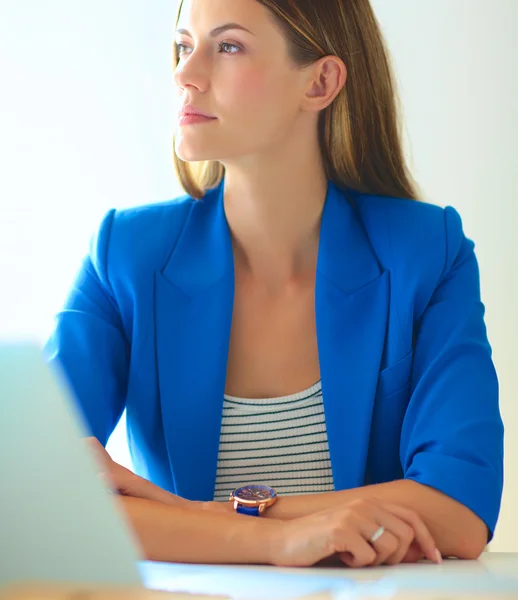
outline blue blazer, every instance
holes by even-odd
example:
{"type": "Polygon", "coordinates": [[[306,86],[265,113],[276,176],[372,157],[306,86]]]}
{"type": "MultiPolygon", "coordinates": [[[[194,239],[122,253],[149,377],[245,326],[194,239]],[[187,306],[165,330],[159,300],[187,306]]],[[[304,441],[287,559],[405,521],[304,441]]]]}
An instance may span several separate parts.
{"type": "MultiPolygon", "coordinates": [[[[485,327],[474,244],[464,236],[459,215],[452,207],[443,208],[416,201],[370,195],[340,189],[330,181],[322,217],[315,295],[317,336],[324,407],[335,490],[406,478],[430,486],[463,503],[483,519],[492,534],[499,512],[503,478],[503,428],[498,405],[498,385],[485,327]]],[[[107,213],[100,227],[46,348],[51,360],[62,367],[92,434],[105,444],[126,407],[129,446],[137,473],[188,499],[211,500],[214,492],[234,293],[233,257],[230,234],[223,209],[223,182],[198,202],[187,196],[169,202],[107,213]]]]}

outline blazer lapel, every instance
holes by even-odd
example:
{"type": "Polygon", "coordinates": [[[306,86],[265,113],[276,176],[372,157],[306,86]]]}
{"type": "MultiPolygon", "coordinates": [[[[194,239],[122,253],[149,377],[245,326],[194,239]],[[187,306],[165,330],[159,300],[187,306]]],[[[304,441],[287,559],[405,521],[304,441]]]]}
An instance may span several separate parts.
{"type": "Polygon", "coordinates": [[[158,373],[161,409],[170,464],[176,493],[191,500],[212,500],[214,492],[227,362],[233,306],[234,282],[232,247],[222,201],[222,185],[207,194],[203,200],[194,203],[180,238],[170,259],[164,270],[156,273],[156,300],[155,311],[158,373]]]}
{"type": "Polygon", "coordinates": [[[379,370],[384,346],[388,315],[389,289],[388,273],[382,271],[376,259],[360,220],[346,194],[330,182],[322,219],[316,283],[316,322],[324,407],[334,481],[336,490],[358,487],[364,484],[370,432],[370,426],[379,370]]]}
{"type": "MultiPolygon", "coordinates": [[[[224,211],[223,182],[202,200],[194,203],[177,245],[165,268],[155,276],[155,320],[160,401],[169,457],[176,493],[192,500],[213,500],[234,297],[234,267],[231,239],[224,211]]],[[[315,295],[318,345],[325,413],[333,472],[336,490],[356,487],[364,483],[372,411],[388,317],[388,275],[381,270],[358,217],[343,191],[330,182],[322,217],[315,295]]]]}

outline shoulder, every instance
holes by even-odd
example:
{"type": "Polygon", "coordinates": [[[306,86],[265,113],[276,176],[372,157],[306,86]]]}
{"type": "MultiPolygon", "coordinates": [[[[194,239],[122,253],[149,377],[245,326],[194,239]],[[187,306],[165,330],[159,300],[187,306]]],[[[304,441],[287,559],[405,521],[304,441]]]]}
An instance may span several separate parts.
{"type": "Polygon", "coordinates": [[[472,242],[466,239],[461,218],[456,209],[451,206],[444,207],[426,202],[401,198],[362,194],[355,194],[353,198],[361,220],[371,244],[381,263],[388,268],[406,268],[415,271],[419,269],[430,276],[440,276],[450,269],[461,251],[467,244],[473,246],[472,242]]]}
{"type": "Polygon", "coordinates": [[[142,271],[150,272],[163,268],[172,252],[190,215],[198,201],[187,195],[183,195],[167,201],[122,209],[111,209],[106,213],[91,240],[90,249],[90,261],[100,277],[112,286],[114,281],[132,277],[142,271]]]}

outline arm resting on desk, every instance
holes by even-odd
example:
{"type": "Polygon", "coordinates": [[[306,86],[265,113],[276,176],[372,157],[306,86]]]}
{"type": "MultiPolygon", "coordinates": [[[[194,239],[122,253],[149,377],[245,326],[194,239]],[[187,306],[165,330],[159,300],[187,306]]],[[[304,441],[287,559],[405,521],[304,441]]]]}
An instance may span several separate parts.
{"type": "Polygon", "coordinates": [[[144,499],[124,496],[117,496],[118,501],[126,514],[137,537],[146,560],[173,562],[215,564],[221,563],[248,564],[268,564],[272,562],[272,550],[270,546],[279,525],[274,521],[267,523],[263,520],[239,515],[214,514],[207,511],[168,505],[144,499]]]}
{"type": "Polygon", "coordinates": [[[418,316],[415,325],[409,400],[406,406],[399,443],[399,455],[404,479],[365,487],[322,494],[282,498],[266,512],[272,518],[289,519],[361,498],[375,498],[410,508],[419,514],[429,529],[443,555],[473,560],[481,554],[494,530],[499,512],[503,482],[503,426],[498,405],[498,383],[484,322],[484,306],[481,301],[478,266],[473,243],[464,236],[459,215],[452,209],[445,209],[444,268],[431,297],[421,298],[422,305],[414,307],[418,316]]]}
{"type": "Polygon", "coordinates": [[[264,514],[275,519],[291,519],[346,503],[352,500],[363,498],[372,498],[400,505],[413,510],[419,514],[427,526],[443,556],[452,556],[463,559],[476,559],[482,553],[487,542],[487,526],[471,510],[440,492],[410,480],[403,480],[336,492],[288,497],[282,497],[264,514]]]}

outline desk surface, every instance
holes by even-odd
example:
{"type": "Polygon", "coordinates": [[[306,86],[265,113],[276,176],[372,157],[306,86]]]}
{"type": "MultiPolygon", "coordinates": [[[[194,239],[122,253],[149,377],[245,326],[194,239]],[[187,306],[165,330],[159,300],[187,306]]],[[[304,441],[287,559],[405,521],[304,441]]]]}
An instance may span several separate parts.
{"type": "Polygon", "coordinates": [[[180,600],[200,598],[231,597],[242,599],[310,598],[314,600],[361,600],[401,599],[408,600],[472,600],[518,599],[518,553],[485,553],[478,561],[447,560],[441,565],[426,563],[362,569],[332,568],[295,569],[254,566],[216,566],[151,563],[142,563],[144,577],[151,586],[176,593],[130,590],[107,590],[66,587],[35,586],[13,589],[0,595],[3,600],[98,600],[180,600]]]}

